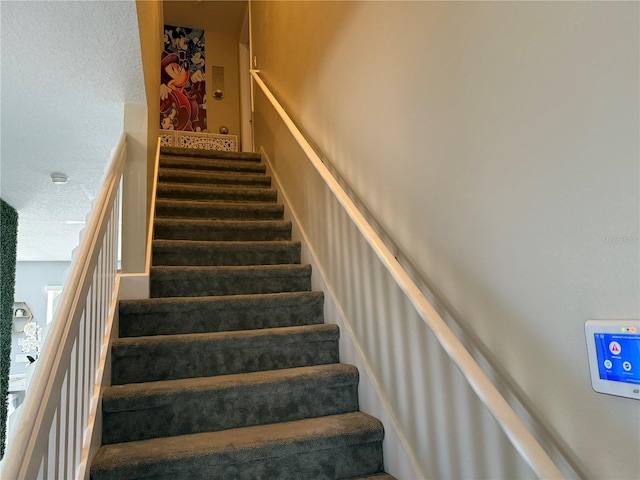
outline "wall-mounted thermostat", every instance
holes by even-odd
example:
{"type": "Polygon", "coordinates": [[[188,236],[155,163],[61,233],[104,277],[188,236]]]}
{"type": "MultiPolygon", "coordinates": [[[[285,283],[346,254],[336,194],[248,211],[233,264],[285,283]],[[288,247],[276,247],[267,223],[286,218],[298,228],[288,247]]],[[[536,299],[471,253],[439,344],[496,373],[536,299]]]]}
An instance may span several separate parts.
{"type": "Polygon", "coordinates": [[[591,320],[586,322],[585,329],[590,370],[593,389],[597,392],[640,400],[640,320],[591,320]]]}

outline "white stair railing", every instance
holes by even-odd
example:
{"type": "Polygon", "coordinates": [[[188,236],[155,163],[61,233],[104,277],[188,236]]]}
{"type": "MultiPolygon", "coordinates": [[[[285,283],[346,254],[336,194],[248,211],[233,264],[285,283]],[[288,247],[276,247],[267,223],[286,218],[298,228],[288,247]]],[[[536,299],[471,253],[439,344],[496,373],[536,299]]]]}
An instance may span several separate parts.
{"type": "Polygon", "coordinates": [[[100,391],[102,387],[109,341],[115,319],[118,283],[117,271],[120,215],[120,197],[121,181],[126,155],[126,137],[124,132],[112,152],[104,183],[96,199],[83,236],[72,265],[55,318],[48,333],[30,385],[27,390],[21,414],[15,429],[10,435],[4,460],[0,466],[0,479],[88,479],[88,464],[93,451],[96,447],[92,433],[100,421],[100,391]]]}
{"type": "Polygon", "coordinates": [[[292,120],[261,78],[258,70],[252,70],[251,74],[254,80],[324,182],[333,194],[356,227],[411,303],[420,317],[437,339],[441,346],[458,368],[474,392],[494,418],[515,449],[539,479],[562,479],[564,476],[534,436],[455,334],[425,296],[406,270],[401,265],[394,254],[378,234],[374,228],[324,163],[306,138],[292,120]]]}

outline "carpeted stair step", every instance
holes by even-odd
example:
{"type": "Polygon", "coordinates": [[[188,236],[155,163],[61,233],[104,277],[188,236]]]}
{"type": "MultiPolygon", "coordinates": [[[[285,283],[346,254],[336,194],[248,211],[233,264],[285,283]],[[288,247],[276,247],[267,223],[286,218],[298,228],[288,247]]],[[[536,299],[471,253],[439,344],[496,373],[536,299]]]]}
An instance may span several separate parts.
{"type": "Polygon", "coordinates": [[[383,428],[379,421],[358,411],[358,369],[339,363],[339,326],[323,324],[323,293],[311,291],[311,265],[301,265],[301,243],[291,241],[292,224],[284,219],[284,212],[259,154],[161,147],[154,222],[149,299],[119,301],[119,336],[110,345],[110,373],[112,384],[101,397],[103,445],[91,463],[91,479],[273,479],[394,480],[384,473],[382,450],[383,428]]]}
{"type": "Polygon", "coordinates": [[[112,385],[147,382],[185,378],[235,374],[334,363],[339,361],[338,348],[339,330],[336,325],[323,324],[291,327],[225,332],[121,338],[113,340],[111,347],[112,365],[112,385]]]}
{"type": "Polygon", "coordinates": [[[187,159],[180,157],[164,156],[160,158],[160,168],[172,168],[193,170],[206,171],[233,172],[238,172],[258,174],[264,174],[266,171],[266,165],[250,161],[208,159],[189,158],[187,159]]]}
{"type": "Polygon", "coordinates": [[[363,476],[352,477],[348,479],[342,479],[345,480],[396,480],[396,478],[386,473],[374,473],[376,474],[368,475],[363,477],[363,476]]]}
{"type": "Polygon", "coordinates": [[[177,183],[159,183],[157,189],[157,197],[165,199],[206,200],[220,200],[238,202],[276,202],[277,198],[277,193],[275,189],[260,187],[262,188],[238,187],[223,187],[204,185],[183,184],[177,183]]]}
{"type": "Polygon", "coordinates": [[[263,220],[283,220],[284,209],[282,204],[270,203],[240,203],[234,202],[158,199],[156,202],[156,216],[164,218],[193,218],[263,220]]]}
{"type": "Polygon", "coordinates": [[[150,294],[151,298],[166,297],[181,297],[273,293],[303,291],[309,291],[311,287],[311,265],[262,265],[258,266],[166,266],[150,267],[150,294]]]}
{"type": "Polygon", "coordinates": [[[290,221],[247,221],[225,220],[156,218],[154,225],[154,239],[218,241],[267,241],[290,240],[292,225],[290,221]]]}
{"type": "Polygon", "coordinates": [[[288,264],[300,264],[301,246],[300,242],[285,241],[267,242],[221,242],[178,240],[155,240],[152,245],[153,257],[153,266],[170,265],[197,266],[211,265],[226,266],[269,265],[288,264]]]}
{"type": "Polygon", "coordinates": [[[291,292],[271,294],[239,295],[208,297],[188,297],[160,298],[137,300],[124,300],[119,302],[119,338],[138,336],[162,335],[258,329],[319,324],[323,324],[323,293],[316,291],[312,292],[291,292]]]}
{"type": "Polygon", "coordinates": [[[186,169],[160,168],[159,170],[158,183],[165,183],[163,182],[209,185],[232,185],[262,187],[271,187],[271,177],[266,175],[243,173],[236,173],[210,172],[186,169]]]}
{"type": "Polygon", "coordinates": [[[334,364],[251,373],[132,384],[110,387],[104,393],[102,406],[103,414],[103,444],[109,444],[204,432],[208,432],[352,412],[358,410],[357,388],[358,382],[358,370],[352,365],[334,364]]]}
{"type": "Polygon", "coordinates": [[[383,470],[382,451],[383,427],[379,421],[363,413],[356,412],[338,415],[229,430],[139,441],[103,446],[95,457],[91,470],[92,480],[147,478],[159,480],[187,479],[191,480],[238,479],[277,479],[281,480],[322,479],[339,479],[372,474],[383,470]]]}
{"type": "Polygon", "coordinates": [[[161,157],[172,156],[176,156],[189,159],[208,158],[246,161],[261,162],[261,154],[250,152],[234,152],[215,150],[192,149],[177,147],[161,147],[161,157]]]}

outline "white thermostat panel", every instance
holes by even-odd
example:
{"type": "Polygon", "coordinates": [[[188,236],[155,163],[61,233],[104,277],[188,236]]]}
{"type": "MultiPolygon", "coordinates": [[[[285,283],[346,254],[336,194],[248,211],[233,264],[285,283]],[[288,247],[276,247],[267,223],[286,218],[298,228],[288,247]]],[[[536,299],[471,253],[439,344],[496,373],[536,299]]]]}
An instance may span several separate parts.
{"type": "Polygon", "coordinates": [[[640,400],[640,320],[591,320],[586,322],[585,329],[590,370],[593,389],[597,392],[640,400]]]}

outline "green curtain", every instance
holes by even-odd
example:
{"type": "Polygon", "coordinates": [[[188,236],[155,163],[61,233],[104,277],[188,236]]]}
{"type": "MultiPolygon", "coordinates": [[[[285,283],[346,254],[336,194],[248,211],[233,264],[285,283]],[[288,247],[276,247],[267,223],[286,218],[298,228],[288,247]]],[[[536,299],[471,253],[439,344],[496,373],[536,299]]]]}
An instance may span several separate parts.
{"type": "Polygon", "coordinates": [[[18,219],[17,211],[0,198],[0,459],[4,457],[7,417],[8,388],[11,356],[12,323],[14,296],[18,219]]]}

